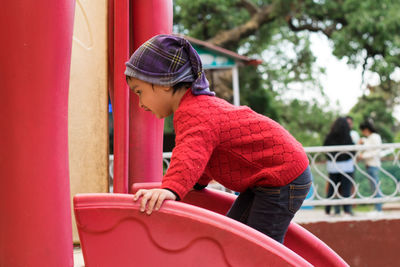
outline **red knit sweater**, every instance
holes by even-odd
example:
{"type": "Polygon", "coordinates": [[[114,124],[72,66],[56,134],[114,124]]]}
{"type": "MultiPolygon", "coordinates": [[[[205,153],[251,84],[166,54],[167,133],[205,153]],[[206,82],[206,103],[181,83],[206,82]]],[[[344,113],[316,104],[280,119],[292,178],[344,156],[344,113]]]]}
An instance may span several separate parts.
{"type": "Polygon", "coordinates": [[[276,122],[253,111],[249,108],[244,106],[238,107],[234,106],[222,99],[206,95],[194,96],[189,89],[181,100],[180,104],[174,115],[174,125],[176,136],[176,145],[173,151],[170,166],[162,182],[162,188],[167,188],[177,193],[181,200],[196,183],[206,185],[213,179],[231,190],[242,192],[252,186],[285,186],[299,176],[309,164],[307,156],[301,144],[276,122]]]}

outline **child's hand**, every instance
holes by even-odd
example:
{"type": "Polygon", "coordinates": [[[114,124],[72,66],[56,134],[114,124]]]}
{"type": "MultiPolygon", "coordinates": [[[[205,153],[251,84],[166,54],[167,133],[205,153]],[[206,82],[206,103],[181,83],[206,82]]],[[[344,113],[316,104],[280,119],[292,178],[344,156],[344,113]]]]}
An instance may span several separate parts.
{"type": "Polygon", "coordinates": [[[164,200],[176,200],[176,196],[170,191],[165,189],[152,189],[148,190],[144,189],[139,189],[136,193],[133,200],[136,201],[143,195],[140,206],[140,210],[141,212],[145,212],[149,215],[152,213],[153,209],[158,210],[159,210],[164,200]],[[147,208],[146,210],[146,206],[147,204],[147,208]]]}

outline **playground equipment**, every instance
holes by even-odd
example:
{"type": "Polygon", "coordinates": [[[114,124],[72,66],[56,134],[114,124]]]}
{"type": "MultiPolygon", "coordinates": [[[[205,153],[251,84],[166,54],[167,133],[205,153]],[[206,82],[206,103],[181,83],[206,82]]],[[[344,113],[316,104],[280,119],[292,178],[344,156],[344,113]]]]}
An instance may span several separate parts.
{"type": "Polygon", "coordinates": [[[68,157],[68,89],[74,9],[74,1],[61,0],[57,1],[38,0],[36,1],[4,1],[0,17],[1,33],[3,37],[0,47],[0,67],[1,85],[0,96],[2,100],[0,107],[1,135],[0,170],[0,226],[1,230],[0,245],[0,266],[73,266],[68,157]]]}
{"type": "MultiPolygon", "coordinates": [[[[0,58],[6,59],[7,64],[0,64],[3,86],[0,95],[3,102],[0,106],[2,129],[0,161],[1,178],[0,210],[1,214],[0,227],[3,231],[0,241],[0,266],[73,266],[69,188],[67,114],[69,71],[71,52],[74,1],[26,0],[22,1],[8,1],[0,18],[3,36],[7,36],[7,42],[1,42],[0,58]]],[[[294,252],[252,229],[221,215],[234,200],[216,193],[214,198],[208,196],[208,191],[203,191],[202,195],[190,194],[186,201],[214,211],[179,202],[167,202],[159,212],[149,217],[138,212],[138,205],[132,202],[132,196],[127,194],[104,194],[80,195],[75,198],[75,208],[85,260],[87,266],[128,266],[141,262],[146,266],[171,264],[184,266],[188,262],[209,263],[208,257],[215,255],[212,264],[217,266],[230,265],[251,266],[266,261],[272,265],[289,265],[308,266],[315,261],[304,256],[307,252],[294,252]]],[[[111,31],[111,80],[114,90],[111,94],[116,118],[116,125],[114,189],[119,192],[127,193],[132,183],[145,179],[149,181],[161,180],[161,157],[162,123],[137,109],[136,98],[130,98],[134,120],[131,124],[128,119],[129,110],[128,93],[122,70],[129,54],[129,43],[133,49],[155,34],[170,33],[172,28],[172,0],[109,0],[110,20],[115,22],[111,31]],[[129,20],[129,2],[132,9],[133,20],[129,20]],[[133,35],[129,35],[129,25],[136,29],[133,35]]],[[[295,234],[291,246],[295,247],[298,240],[305,239],[314,252],[321,248],[329,265],[333,259],[337,261],[335,266],[344,266],[343,261],[298,228],[290,226],[295,234]]],[[[303,246],[307,251],[307,242],[303,246]]]]}
{"type": "MultiPolygon", "coordinates": [[[[167,201],[159,211],[148,216],[140,212],[138,203],[134,203],[132,195],[122,194],[93,194],[77,195],[74,199],[74,204],[77,223],[85,261],[88,266],[124,266],[128,265],[149,266],[228,266],[348,266],[340,257],[320,240],[296,224],[291,222],[286,238],[284,246],[261,233],[243,224],[222,215],[226,213],[232,204],[236,196],[220,191],[205,189],[201,191],[191,191],[182,202],[167,201]]],[[[134,192],[140,188],[153,188],[159,186],[159,183],[134,184],[132,191],[134,192]]]]}

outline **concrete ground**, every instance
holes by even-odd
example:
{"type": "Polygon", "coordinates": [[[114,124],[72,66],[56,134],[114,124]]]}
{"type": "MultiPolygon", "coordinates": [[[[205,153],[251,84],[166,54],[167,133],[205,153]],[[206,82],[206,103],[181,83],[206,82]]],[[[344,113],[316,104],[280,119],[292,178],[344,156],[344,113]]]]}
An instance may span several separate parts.
{"type": "MultiPolygon", "coordinates": [[[[338,216],[325,214],[323,207],[318,208],[308,209],[302,209],[297,212],[293,220],[299,224],[316,222],[323,221],[335,222],[338,221],[348,221],[369,220],[392,219],[400,219],[400,203],[384,203],[382,212],[370,211],[358,211],[358,208],[354,209],[354,216],[344,215],[343,212],[338,216]]],[[[332,209],[331,213],[334,211],[332,209]]]]}
{"type": "MultiPolygon", "coordinates": [[[[349,221],[374,220],[383,220],[400,219],[400,203],[385,203],[383,206],[383,211],[379,213],[372,211],[356,211],[359,209],[355,209],[354,216],[348,216],[342,215],[340,216],[326,215],[323,209],[324,208],[302,209],[297,212],[293,220],[298,223],[301,224],[324,221],[330,222],[349,221]]],[[[74,247],[74,267],[84,267],[84,262],[82,252],[80,247],[74,247]]]]}
{"type": "Polygon", "coordinates": [[[83,267],[85,266],[84,263],[82,252],[80,248],[81,247],[74,247],[73,255],[74,259],[74,267],[83,267]]]}

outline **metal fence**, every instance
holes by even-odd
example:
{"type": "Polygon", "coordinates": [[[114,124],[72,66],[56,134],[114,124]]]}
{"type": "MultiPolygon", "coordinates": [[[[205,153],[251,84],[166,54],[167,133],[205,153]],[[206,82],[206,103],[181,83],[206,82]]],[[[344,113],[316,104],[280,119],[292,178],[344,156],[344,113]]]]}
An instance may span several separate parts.
{"type": "Polygon", "coordinates": [[[365,146],[361,145],[341,146],[307,147],[305,149],[309,158],[314,179],[312,188],[309,195],[304,204],[305,205],[331,205],[354,204],[367,204],[400,201],[400,164],[399,160],[400,150],[400,143],[392,143],[390,144],[384,144],[377,146],[365,146]],[[326,169],[326,160],[330,159],[334,165],[337,163],[336,159],[343,154],[349,155],[353,159],[355,170],[353,178],[346,173],[340,171],[338,172],[351,182],[352,186],[352,191],[349,197],[342,196],[340,192],[340,183],[336,184],[329,179],[329,175],[326,169]],[[363,151],[374,150],[380,153],[381,165],[379,168],[379,177],[378,182],[370,175],[367,173],[365,164],[362,160],[358,160],[358,157],[363,151]],[[329,184],[333,187],[334,191],[332,197],[327,197],[326,189],[329,184]],[[337,152],[333,158],[330,152],[337,152]]]}
{"type": "MultiPolygon", "coordinates": [[[[366,146],[362,145],[340,146],[306,147],[305,150],[309,158],[311,168],[313,175],[313,184],[309,194],[303,205],[306,206],[331,205],[356,204],[367,204],[400,201],[400,143],[392,143],[376,146],[366,146]],[[328,158],[332,163],[336,167],[338,157],[344,154],[348,155],[353,159],[355,170],[353,176],[343,172],[338,167],[338,172],[348,179],[352,185],[352,190],[349,197],[342,196],[341,191],[341,182],[336,184],[330,180],[326,165],[328,158]],[[379,168],[379,180],[377,183],[367,172],[363,161],[357,160],[360,153],[367,150],[374,150],[379,152],[382,164],[379,168]],[[327,198],[327,189],[330,183],[333,189],[333,194],[327,198]],[[334,157],[332,152],[336,152],[334,157]]],[[[169,166],[172,152],[163,153],[163,162],[166,170],[169,166]]],[[[217,188],[227,191],[224,187],[218,185],[217,188]]]]}

